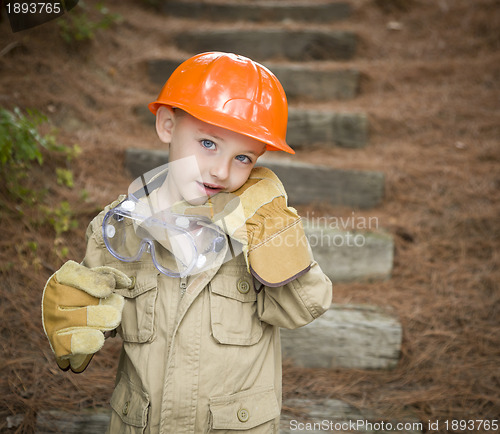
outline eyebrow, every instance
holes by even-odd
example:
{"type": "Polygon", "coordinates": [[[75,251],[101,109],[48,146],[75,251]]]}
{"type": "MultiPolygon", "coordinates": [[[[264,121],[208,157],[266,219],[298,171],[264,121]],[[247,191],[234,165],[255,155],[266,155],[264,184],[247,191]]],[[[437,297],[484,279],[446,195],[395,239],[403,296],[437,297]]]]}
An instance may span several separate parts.
{"type": "Polygon", "coordinates": [[[212,132],[207,130],[203,128],[201,128],[200,127],[199,132],[205,135],[209,136],[214,139],[220,141],[224,142],[225,140],[222,138],[218,136],[212,132]]]}
{"type": "Polygon", "coordinates": [[[256,157],[260,154],[256,152],[251,150],[246,151],[242,152],[242,154],[250,154],[256,157]]]}

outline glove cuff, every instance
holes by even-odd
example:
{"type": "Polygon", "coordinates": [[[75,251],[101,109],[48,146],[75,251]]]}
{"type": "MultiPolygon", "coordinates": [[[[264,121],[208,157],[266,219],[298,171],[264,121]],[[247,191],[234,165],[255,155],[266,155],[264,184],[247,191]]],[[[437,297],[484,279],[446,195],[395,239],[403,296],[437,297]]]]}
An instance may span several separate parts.
{"type": "Polygon", "coordinates": [[[277,287],[282,286],[299,277],[309,271],[312,260],[307,240],[301,222],[300,217],[292,223],[275,234],[250,249],[248,255],[251,273],[261,283],[269,287],[277,287]]]}

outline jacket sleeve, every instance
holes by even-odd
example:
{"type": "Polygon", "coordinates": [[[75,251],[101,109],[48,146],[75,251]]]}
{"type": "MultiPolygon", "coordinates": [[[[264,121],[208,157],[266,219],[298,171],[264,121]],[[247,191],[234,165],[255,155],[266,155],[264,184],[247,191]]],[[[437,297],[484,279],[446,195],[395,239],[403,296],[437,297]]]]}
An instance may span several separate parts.
{"type": "Polygon", "coordinates": [[[258,292],[257,301],[257,307],[260,320],[269,324],[283,328],[292,329],[306,325],[324,313],[330,306],[332,302],[332,283],[329,278],[325,275],[318,264],[313,261],[308,272],[302,275],[296,279],[281,287],[264,287],[258,292]]]}

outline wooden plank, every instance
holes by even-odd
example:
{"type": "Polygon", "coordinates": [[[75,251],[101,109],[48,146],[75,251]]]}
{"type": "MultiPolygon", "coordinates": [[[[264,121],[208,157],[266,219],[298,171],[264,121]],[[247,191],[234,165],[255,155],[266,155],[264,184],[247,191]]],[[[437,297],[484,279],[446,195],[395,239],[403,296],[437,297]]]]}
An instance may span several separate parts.
{"type": "Polygon", "coordinates": [[[330,110],[319,110],[289,107],[287,135],[287,142],[293,147],[307,147],[313,145],[337,146],[349,148],[361,148],[367,146],[369,135],[368,120],[366,115],[361,113],[341,113],[330,110]]]}
{"type": "Polygon", "coordinates": [[[44,411],[39,412],[37,416],[37,425],[36,434],[51,434],[55,433],[74,434],[105,434],[110,420],[111,409],[101,409],[99,410],[91,410],[73,413],[56,410],[44,411]]]}
{"type": "Polygon", "coordinates": [[[178,48],[190,53],[196,53],[210,51],[221,51],[238,53],[256,60],[262,60],[285,57],[290,60],[298,61],[317,60],[348,60],[353,58],[356,52],[357,38],[355,33],[347,31],[290,30],[282,28],[264,28],[257,31],[253,29],[213,29],[209,31],[201,30],[193,30],[181,32],[174,36],[174,42],[178,48]]]}
{"type": "Polygon", "coordinates": [[[179,17],[201,20],[218,21],[227,21],[231,22],[240,20],[245,22],[280,21],[289,20],[322,23],[343,20],[351,16],[353,7],[347,2],[320,3],[308,2],[299,3],[289,2],[269,2],[265,3],[239,2],[212,2],[200,1],[196,2],[174,1],[169,0],[164,2],[162,9],[165,13],[179,17]]]}
{"type": "Polygon", "coordinates": [[[292,360],[297,366],[312,368],[344,368],[367,369],[391,369],[396,367],[400,356],[402,337],[402,326],[396,318],[379,307],[364,305],[338,305],[334,304],[326,313],[311,323],[296,330],[281,330],[283,357],[292,360]]]}
{"type": "Polygon", "coordinates": [[[370,208],[378,205],[383,201],[385,177],[383,172],[340,169],[303,163],[288,160],[269,159],[262,157],[259,161],[259,165],[267,167],[274,171],[283,183],[288,194],[290,204],[295,205],[317,203],[325,203],[335,206],[349,206],[357,208],[370,208]]]}
{"type": "Polygon", "coordinates": [[[339,230],[335,217],[323,217],[319,219],[303,219],[306,235],[313,251],[314,257],[326,275],[334,282],[364,281],[368,282],[389,279],[392,273],[394,256],[394,241],[392,235],[384,232],[378,226],[378,221],[372,224],[373,219],[366,219],[366,230],[355,229],[351,230],[339,230]]]}
{"type": "Polygon", "coordinates": [[[398,411],[392,410],[390,416],[386,415],[379,411],[375,412],[371,409],[356,407],[338,399],[290,398],[283,401],[284,412],[281,417],[280,434],[312,434],[327,433],[346,434],[355,432],[361,434],[421,434],[424,430],[424,425],[411,409],[402,408],[398,411]],[[288,413],[286,409],[290,409],[294,413],[288,413]]]}

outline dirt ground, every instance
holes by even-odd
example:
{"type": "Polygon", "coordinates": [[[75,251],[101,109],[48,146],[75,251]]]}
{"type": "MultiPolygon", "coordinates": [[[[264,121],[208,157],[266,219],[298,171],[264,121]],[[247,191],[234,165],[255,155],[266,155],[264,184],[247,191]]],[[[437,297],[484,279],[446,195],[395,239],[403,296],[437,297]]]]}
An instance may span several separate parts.
{"type": "MultiPolygon", "coordinates": [[[[361,39],[358,54],[344,66],[358,68],[363,75],[359,97],[349,101],[332,101],[318,106],[368,113],[371,139],[364,150],[317,147],[298,149],[296,159],[341,168],[379,170],[387,175],[384,205],[370,210],[335,209],[320,203],[298,209],[302,213],[378,217],[379,225],[395,236],[395,259],[392,279],[383,282],[339,284],[334,287],[334,302],[371,303],[391,308],[403,324],[404,334],[400,365],[392,371],[300,369],[284,361],[284,397],[334,398],[390,415],[408,406],[423,422],[441,420],[439,432],[446,432],[444,420],[500,419],[500,170],[500,0],[356,0],[352,19],[320,27],[355,30],[361,39]]],[[[26,184],[47,189],[48,194],[33,206],[9,193],[4,177],[0,186],[0,213],[3,233],[0,237],[0,432],[32,432],[37,411],[56,408],[70,410],[107,406],[113,386],[120,340],[110,340],[82,376],[58,371],[41,326],[39,303],[45,280],[68,259],[82,260],[86,225],[100,209],[126,190],[131,178],[123,171],[124,151],[129,147],[159,149],[161,145],[151,127],[143,124],[134,113],[134,107],[148,104],[160,90],[148,82],[145,60],[171,55],[188,56],[171,45],[171,34],[193,25],[190,21],[159,15],[146,1],[109,0],[106,6],[123,17],[108,29],[96,31],[94,40],[69,45],[62,40],[55,21],[13,35],[4,14],[0,23],[0,107],[36,108],[49,117],[62,143],[80,145],[83,154],[69,163],[53,155],[46,155],[44,166],[31,168],[26,184]],[[77,226],[59,236],[43,217],[43,206],[54,207],[67,200],[77,226]],[[74,172],[74,188],[57,185],[54,171],[63,164],[74,172]],[[15,428],[7,429],[9,417],[21,415],[15,428]]],[[[246,23],[198,23],[203,26],[260,26],[246,23]]],[[[282,23],[290,28],[304,24],[282,23]]],[[[97,1],[84,2],[92,9],[97,1]]]]}

